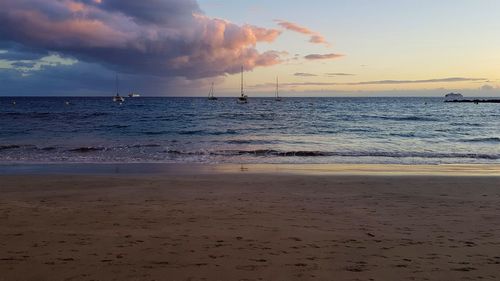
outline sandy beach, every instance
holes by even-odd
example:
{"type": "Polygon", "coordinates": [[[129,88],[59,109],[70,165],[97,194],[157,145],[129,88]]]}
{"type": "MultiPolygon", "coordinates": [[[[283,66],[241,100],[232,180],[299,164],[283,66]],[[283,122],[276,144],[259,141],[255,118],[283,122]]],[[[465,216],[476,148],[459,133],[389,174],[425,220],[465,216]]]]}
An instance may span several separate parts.
{"type": "Polygon", "coordinates": [[[500,280],[500,175],[498,166],[419,166],[337,166],[247,166],[243,167],[226,165],[207,168],[185,166],[178,168],[158,169],[150,173],[129,173],[127,168],[87,169],[25,169],[21,166],[1,168],[0,185],[0,280],[500,280]]]}

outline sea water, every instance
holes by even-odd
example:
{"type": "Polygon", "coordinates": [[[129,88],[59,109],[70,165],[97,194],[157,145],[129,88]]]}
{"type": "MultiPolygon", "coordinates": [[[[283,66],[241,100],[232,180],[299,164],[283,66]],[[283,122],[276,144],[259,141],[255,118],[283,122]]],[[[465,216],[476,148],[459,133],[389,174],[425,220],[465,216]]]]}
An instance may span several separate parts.
{"type": "Polygon", "coordinates": [[[122,104],[114,103],[111,97],[1,97],[0,102],[0,163],[243,163],[386,163],[409,164],[464,163],[500,163],[500,104],[444,103],[442,98],[285,98],[280,103],[270,98],[250,98],[249,104],[238,105],[235,98],[221,98],[217,101],[209,101],[205,98],[129,98],[122,104]]]}

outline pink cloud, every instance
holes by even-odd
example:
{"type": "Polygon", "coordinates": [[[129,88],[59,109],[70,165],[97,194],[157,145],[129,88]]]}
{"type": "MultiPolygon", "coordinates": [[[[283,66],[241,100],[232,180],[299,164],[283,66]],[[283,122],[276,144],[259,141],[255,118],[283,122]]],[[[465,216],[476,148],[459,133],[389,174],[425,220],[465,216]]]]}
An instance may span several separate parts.
{"type": "Polygon", "coordinates": [[[313,35],[312,37],[311,35],[310,41],[311,43],[320,44],[325,44],[330,45],[322,35],[313,35]]]}
{"type": "Polygon", "coordinates": [[[256,44],[273,42],[282,33],[278,30],[249,25],[241,26],[222,19],[211,18],[203,14],[195,0],[108,0],[104,1],[96,0],[1,0],[0,5],[0,42],[14,42],[26,47],[69,55],[84,61],[97,62],[123,72],[194,78],[211,77],[238,72],[242,64],[248,70],[258,67],[280,63],[280,53],[275,51],[259,52],[256,48],[256,44]]]}
{"type": "Polygon", "coordinates": [[[307,35],[311,35],[316,33],[314,32],[309,29],[305,27],[300,26],[294,23],[280,20],[276,20],[277,23],[282,27],[288,30],[294,31],[298,33],[301,33],[307,35]]]}
{"type": "Polygon", "coordinates": [[[311,30],[310,29],[291,22],[280,20],[275,20],[279,26],[280,26],[288,30],[310,36],[310,38],[309,42],[316,44],[324,44],[328,46],[330,46],[330,44],[323,35],[320,34],[311,30]]]}

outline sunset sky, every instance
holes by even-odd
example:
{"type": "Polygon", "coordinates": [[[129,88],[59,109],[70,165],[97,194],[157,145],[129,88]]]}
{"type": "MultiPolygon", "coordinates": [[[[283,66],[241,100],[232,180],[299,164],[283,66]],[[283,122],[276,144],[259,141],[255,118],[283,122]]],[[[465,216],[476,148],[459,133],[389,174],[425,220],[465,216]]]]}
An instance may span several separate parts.
{"type": "Polygon", "coordinates": [[[219,0],[1,0],[0,5],[0,95],[113,95],[115,72],[120,76],[122,94],[134,91],[153,96],[175,96],[206,95],[210,83],[215,81],[217,94],[226,96],[238,94],[240,66],[245,67],[245,85],[249,95],[269,95],[273,90],[275,77],[279,76],[284,96],[349,96],[394,95],[398,96],[443,95],[450,91],[460,91],[469,95],[500,96],[500,36],[500,0],[435,0],[401,1],[346,0],[342,1],[320,0],[303,1],[219,0]]]}

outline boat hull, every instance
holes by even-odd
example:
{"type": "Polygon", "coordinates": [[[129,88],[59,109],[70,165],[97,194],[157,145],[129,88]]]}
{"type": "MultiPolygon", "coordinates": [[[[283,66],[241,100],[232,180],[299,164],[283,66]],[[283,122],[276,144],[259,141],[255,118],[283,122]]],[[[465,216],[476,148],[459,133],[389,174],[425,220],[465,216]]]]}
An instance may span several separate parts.
{"type": "Polygon", "coordinates": [[[449,103],[485,103],[500,103],[500,99],[483,99],[481,100],[477,99],[471,100],[465,99],[463,100],[448,100],[444,102],[449,103]]]}

